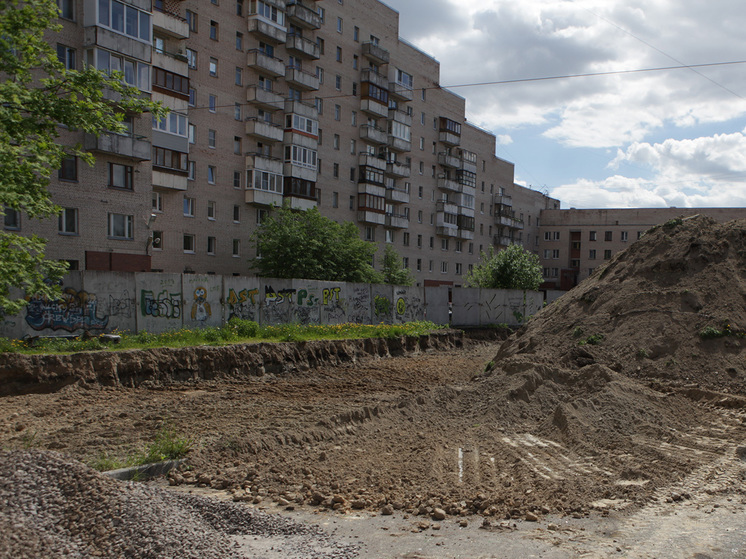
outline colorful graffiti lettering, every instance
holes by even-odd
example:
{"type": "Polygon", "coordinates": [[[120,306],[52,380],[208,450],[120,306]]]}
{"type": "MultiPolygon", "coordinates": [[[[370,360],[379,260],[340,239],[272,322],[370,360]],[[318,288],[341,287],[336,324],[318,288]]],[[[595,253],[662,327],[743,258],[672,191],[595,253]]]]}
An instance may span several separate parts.
{"type": "Polygon", "coordinates": [[[286,298],[288,302],[292,302],[292,297],[296,292],[298,290],[294,289],[288,288],[277,291],[272,288],[272,286],[265,286],[265,303],[281,304],[286,298]]]}
{"type": "Polygon", "coordinates": [[[195,289],[194,294],[194,301],[192,305],[191,314],[192,320],[196,320],[204,323],[211,315],[211,308],[210,304],[207,300],[207,292],[205,288],[200,286],[195,289]]]}
{"type": "Polygon", "coordinates": [[[230,288],[227,300],[229,307],[229,320],[234,317],[246,320],[256,320],[256,297],[260,291],[256,288],[252,289],[243,289],[237,292],[232,288],[230,288]]]}
{"type": "Polygon", "coordinates": [[[306,306],[311,307],[315,305],[319,302],[319,298],[315,295],[313,293],[309,293],[306,289],[301,289],[298,293],[297,302],[299,306],[306,306]]]}
{"type": "Polygon", "coordinates": [[[143,316],[150,316],[158,318],[176,319],[181,317],[181,293],[170,293],[165,290],[160,292],[156,297],[152,290],[141,290],[141,312],[143,316]]]}
{"type": "Polygon", "coordinates": [[[334,301],[339,302],[341,289],[340,287],[335,287],[333,288],[324,288],[322,292],[323,304],[327,305],[334,301]]]}
{"type": "Polygon", "coordinates": [[[259,290],[255,288],[250,290],[246,289],[241,290],[237,293],[233,288],[229,288],[229,295],[227,301],[229,305],[234,305],[244,303],[250,301],[252,305],[256,304],[255,296],[258,294],[259,290]]]}
{"type": "Polygon", "coordinates": [[[374,299],[374,312],[376,316],[386,316],[390,313],[391,307],[391,302],[389,298],[382,296],[376,295],[374,299]]]}
{"type": "Polygon", "coordinates": [[[73,331],[81,329],[86,330],[104,330],[109,322],[109,316],[97,317],[98,303],[96,295],[83,291],[77,291],[73,288],[65,288],[60,299],[52,301],[45,298],[29,298],[29,302],[26,308],[26,321],[31,328],[38,331],[45,329],[73,331]]]}

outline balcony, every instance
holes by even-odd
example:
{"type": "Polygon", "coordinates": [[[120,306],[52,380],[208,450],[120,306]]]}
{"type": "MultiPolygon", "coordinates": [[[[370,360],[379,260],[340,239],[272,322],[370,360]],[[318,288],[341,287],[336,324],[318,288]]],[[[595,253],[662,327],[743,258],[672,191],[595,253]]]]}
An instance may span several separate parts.
{"type": "Polygon", "coordinates": [[[153,169],[152,172],[151,179],[153,187],[155,187],[179,191],[186,191],[188,184],[188,176],[185,174],[178,174],[160,170],[158,169],[153,169]]]}
{"type": "Polygon", "coordinates": [[[459,228],[457,231],[457,238],[464,240],[473,240],[474,238],[474,231],[459,228]]]}
{"type": "Polygon", "coordinates": [[[498,246],[510,246],[514,241],[513,237],[506,236],[500,235],[495,235],[493,239],[493,243],[498,246]]]}
{"type": "Polygon", "coordinates": [[[378,65],[384,65],[389,63],[390,57],[389,51],[371,42],[364,42],[362,45],[362,54],[368,59],[378,65]]]}
{"type": "Polygon", "coordinates": [[[388,117],[388,109],[387,105],[377,100],[370,98],[362,98],[360,107],[362,111],[376,118],[384,118],[388,117]]]}
{"type": "Polygon", "coordinates": [[[386,201],[393,204],[408,204],[410,200],[410,196],[408,192],[404,190],[392,188],[387,188],[385,195],[386,201]]]}
{"type": "Polygon", "coordinates": [[[408,229],[409,220],[406,215],[386,214],[385,219],[385,224],[387,227],[399,229],[408,229]]]}
{"type": "MultiPolygon", "coordinates": [[[[458,211],[457,205],[449,201],[442,200],[438,200],[436,203],[436,211],[440,213],[441,212],[450,214],[457,215],[458,211]]],[[[454,227],[456,226],[454,222],[454,227]]]]}
{"type": "Polygon", "coordinates": [[[317,169],[314,167],[290,161],[285,161],[283,168],[283,175],[287,178],[289,177],[301,179],[315,184],[317,180],[317,169]]]}
{"type": "Polygon", "coordinates": [[[83,39],[85,47],[96,46],[115,52],[127,57],[150,63],[151,59],[152,48],[150,43],[143,42],[136,39],[111,30],[107,28],[96,26],[91,26],[83,28],[83,39]]]}
{"type": "Polygon", "coordinates": [[[371,167],[382,171],[386,171],[387,167],[386,159],[381,158],[376,155],[365,152],[361,152],[359,156],[359,165],[364,166],[371,167]]]}
{"type": "MultiPolygon", "coordinates": [[[[412,101],[413,97],[413,91],[411,87],[397,82],[393,79],[389,78],[389,95],[398,101],[405,102],[412,101]]],[[[393,67],[394,72],[397,70],[393,67]]]]}
{"type": "Polygon", "coordinates": [[[287,66],[286,68],[285,79],[287,83],[300,89],[305,90],[319,90],[319,77],[315,74],[310,73],[295,67],[287,66]]]}
{"type": "Polygon", "coordinates": [[[187,22],[178,12],[181,3],[165,2],[162,10],[155,8],[152,11],[152,22],[153,28],[165,33],[166,34],[177,39],[185,39],[189,37],[189,30],[187,22]]]}
{"type": "Polygon", "coordinates": [[[283,139],[284,129],[278,125],[255,118],[246,119],[245,128],[246,135],[263,142],[281,142],[283,139]]]}
{"type": "Polygon", "coordinates": [[[456,238],[458,237],[458,230],[456,226],[446,225],[436,226],[436,235],[443,237],[447,237],[456,238]]]}
{"type": "Polygon", "coordinates": [[[388,119],[392,121],[398,122],[410,127],[412,126],[412,116],[408,114],[404,111],[395,109],[389,109],[388,114],[388,119]]]}
{"type": "Polygon", "coordinates": [[[287,37],[286,48],[290,53],[311,59],[316,60],[320,58],[320,50],[318,44],[314,41],[295,34],[289,34],[287,37]]]}
{"type": "Polygon", "coordinates": [[[439,133],[439,141],[442,143],[452,147],[460,145],[460,135],[447,130],[441,130],[439,133]]]}
{"type": "Polygon", "coordinates": [[[497,196],[495,199],[495,203],[498,204],[503,204],[501,205],[512,207],[512,197],[503,195],[504,196],[497,196]]]}
{"type": "Polygon", "coordinates": [[[360,127],[360,138],[365,141],[379,145],[387,145],[388,141],[388,136],[386,131],[371,125],[366,124],[360,127]]]}
{"type": "Polygon", "coordinates": [[[473,173],[477,173],[477,156],[475,153],[465,150],[460,150],[461,165],[461,169],[473,173]]]}
{"type": "Polygon", "coordinates": [[[368,194],[374,196],[378,198],[384,199],[386,195],[386,188],[383,186],[375,184],[376,183],[366,182],[363,178],[358,184],[358,194],[368,194]]]}
{"type": "Polygon", "coordinates": [[[187,59],[185,55],[179,53],[164,51],[166,50],[160,52],[154,49],[152,55],[152,65],[154,66],[182,76],[186,78],[189,72],[187,59]]]}
{"type": "Polygon", "coordinates": [[[381,225],[385,225],[386,221],[386,217],[384,213],[381,213],[364,209],[358,211],[358,216],[357,218],[359,222],[373,224],[381,225]]]}
{"type": "Polygon", "coordinates": [[[99,136],[92,134],[85,134],[84,145],[84,150],[96,151],[120,156],[138,161],[145,161],[151,159],[151,142],[145,136],[123,135],[111,133],[103,133],[99,136]]]}
{"type": "Polygon", "coordinates": [[[287,200],[291,209],[299,211],[308,211],[317,206],[317,201],[307,198],[289,194],[284,197],[285,200],[287,200]]]}
{"type": "Polygon", "coordinates": [[[246,156],[246,166],[247,170],[255,170],[264,171],[280,175],[283,173],[283,162],[279,159],[264,154],[256,153],[251,153],[246,156]]]}
{"type": "Polygon", "coordinates": [[[252,17],[248,19],[248,31],[264,41],[274,43],[285,43],[287,36],[287,32],[285,28],[275,25],[257,17],[252,17]]]}
{"type": "Polygon", "coordinates": [[[247,86],[247,101],[253,105],[265,110],[276,111],[284,107],[284,97],[271,91],[268,91],[256,85],[247,86]]]}
{"type": "Polygon", "coordinates": [[[266,206],[282,206],[283,202],[283,193],[267,190],[257,189],[250,187],[245,190],[245,203],[250,204],[266,206]]]}
{"type": "Polygon", "coordinates": [[[411,141],[407,140],[391,135],[389,135],[387,144],[390,150],[396,152],[400,153],[407,152],[411,150],[411,141]]]}
{"type": "Polygon", "coordinates": [[[462,163],[460,158],[456,156],[450,154],[446,152],[442,152],[438,154],[438,163],[442,166],[456,169],[460,169],[462,163]]]}
{"type": "Polygon", "coordinates": [[[442,176],[438,178],[438,182],[437,184],[439,189],[448,191],[459,192],[461,191],[459,183],[449,178],[442,176]]]}
{"type": "Polygon", "coordinates": [[[391,161],[386,164],[386,173],[391,176],[398,178],[406,178],[410,177],[411,171],[411,167],[396,161],[391,161]]]}
{"type": "Polygon", "coordinates": [[[381,74],[370,68],[366,68],[361,71],[361,82],[368,82],[373,84],[385,90],[388,89],[389,83],[387,77],[381,74]]]}
{"type": "Polygon", "coordinates": [[[284,110],[286,114],[295,114],[314,120],[318,120],[318,110],[315,105],[296,100],[288,99],[284,103],[284,110]]]}
{"type": "Polygon", "coordinates": [[[319,29],[321,26],[321,20],[317,11],[297,1],[293,2],[288,2],[286,6],[286,16],[289,21],[299,27],[309,29],[319,29]]]}
{"type": "Polygon", "coordinates": [[[272,57],[256,49],[248,51],[247,60],[247,66],[253,68],[261,73],[277,77],[285,76],[285,65],[282,60],[272,57]]]}

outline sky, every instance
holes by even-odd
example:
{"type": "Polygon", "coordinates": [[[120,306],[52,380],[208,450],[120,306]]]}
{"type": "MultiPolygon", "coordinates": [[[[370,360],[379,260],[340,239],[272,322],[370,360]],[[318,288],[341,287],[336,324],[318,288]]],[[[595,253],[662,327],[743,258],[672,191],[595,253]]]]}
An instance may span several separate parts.
{"type": "Polygon", "coordinates": [[[400,36],[441,62],[441,85],[466,98],[466,120],[495,134],[497,142],[496,156],[515,163],[515,182],[558,198],[562,208],[746,207],[746,33],[746,3],[735,0],[383,0],[400,13],[400,36]]]}

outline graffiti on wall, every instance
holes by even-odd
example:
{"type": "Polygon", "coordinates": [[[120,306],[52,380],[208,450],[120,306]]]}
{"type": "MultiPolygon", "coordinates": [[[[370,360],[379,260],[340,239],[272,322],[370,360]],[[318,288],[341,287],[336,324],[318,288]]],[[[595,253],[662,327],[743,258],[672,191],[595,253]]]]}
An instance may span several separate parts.
{"type": "Polygon", "coordinates": [[[105,330],[109,320],[109,316],[98,316],[98,301],[96,295],[82,290],[81,291],[68,287],[63,290],[60,299],[50,300],[44,297],[38,297],[28,298],[25,320],[32,329],[39,331],[44,329],[73,331],[78,330],[105,330]]]}
{"type": "Polygon", "coordinates": [[[181,293],[171,293],[166,290],[160,291],[156,296],[152,290],[141,290],[140,302],[142,315],[157,318],[176,319],[181,318],[181,293]]]}
{"type": "Polygon", "coordinates": [[[134,308],[135,304],[133,299],[129,296],[129,292],[125,289],[120,296],[109,295],[109,313],[111,317],[116,316],[126,318],[131,318],[134,314],[134,308]]]}
{"type": "Polygon", "coordinates": [[[227,302],[229,309],[229,320],[234,317],[242,319],[255,321],[257,320],[256,311],[256,306],[257,302],[256,297],[260,291],[256,288],[250,289],[243,289],[238,292],[234,289],[230,287],[227,302]]]}
{"type": "Polygon", "coordinates": [[[200,286],[195,289],[193,297],[194,297],[191,309],[191,319],[204,323],[211,315],[211,308],[210,304],[207,300],[207,291],[204,287],[200,286]]]}

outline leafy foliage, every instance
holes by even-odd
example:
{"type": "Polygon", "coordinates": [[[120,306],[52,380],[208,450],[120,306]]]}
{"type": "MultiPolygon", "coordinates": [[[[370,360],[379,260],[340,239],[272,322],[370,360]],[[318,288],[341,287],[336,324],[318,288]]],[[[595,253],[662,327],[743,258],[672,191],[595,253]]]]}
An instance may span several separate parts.
{"type": "Polygon", "coordinates": [[[404,286],[410,286],[414,284],[415,279],[410,269],[404,268],[402,259],[394,247],[390,245],[386,245],[384,252],[382,267],[383,282],[388,284],[404,286]]]}
{"type": "Polygon", "coordinates": [[[320,214],[317,208],[301,212],[282,207],[274,209],[253,234],[252,239],[260,256],[251,260],[251,266],[259,276],[278,278],[296,278],[333,281],[381,283],[383,276],[374,270],[371,263],[376,247],[360,238],[358,229],[353,222],[338,223],[320,214]]]}
{"type": "MultiPolygon", "coordinates": [[[[0,133],[0,214],[9,209],[27,214],[31,218],[53,217],[60,209],[53,204],[47,189],[51,172],[60,168],[65,157],[77,157],[91,165],[95,159],[79,145],[67,145],[60,138],[76,131],[98,134],[104,131],[123,132],[123,115],[152,110],[160,117],[165,113],[159,105],[139,97],[139,90],[123,84],[121,72],[109,75],[90,67],[80,70],[69,70],[58,60],[56,50],[43,38],[46,31],[59,31],[57,3],[53,0],[0,0],[0,133]],[[108,100],[112,96],[118,99],[116,105],[108,100]]],[[[11,294],[11,288],[19,288],[28,293],[55,297],[57,282],[66,271],[66,263],[44,261],[45,240],[35,236],[27,238],[8,231],[0,231],[0,315],[17,313],[26,300],[11,294]]]]}
{"type": "Polygon", "coordinates": [[[481,252],[480,261],[466,276],[466,286],[473,287],[508,289],[537,290],[543,281],[543,274],[538,256],[525,250],[521,245],[513,244],[496,253],[491,246],[489,253],[481,252]]]}

